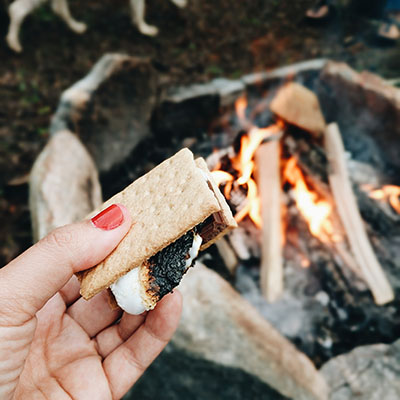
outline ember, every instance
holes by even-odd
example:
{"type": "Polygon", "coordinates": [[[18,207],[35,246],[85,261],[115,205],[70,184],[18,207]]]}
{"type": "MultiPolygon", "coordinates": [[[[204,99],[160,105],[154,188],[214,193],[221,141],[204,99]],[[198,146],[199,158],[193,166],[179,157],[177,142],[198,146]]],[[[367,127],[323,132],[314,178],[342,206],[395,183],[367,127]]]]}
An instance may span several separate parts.
{"type": "Polygon", "coordinates": [[[379,189],[372,190],[372,187],[369,185],[364,185],[363,189],[370,192],[369,196],[374,199],[387,201],[396,212],[400,214],[400,187],[393,185],[386,185],[379,189]]]}

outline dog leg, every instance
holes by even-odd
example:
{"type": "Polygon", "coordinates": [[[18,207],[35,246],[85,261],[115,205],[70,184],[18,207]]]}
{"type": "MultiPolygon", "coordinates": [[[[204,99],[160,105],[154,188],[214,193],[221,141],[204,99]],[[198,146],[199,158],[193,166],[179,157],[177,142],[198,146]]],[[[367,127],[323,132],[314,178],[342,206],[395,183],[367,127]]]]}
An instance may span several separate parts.
{"type": "Polygon", "coordinates": [[[10,20],[9,30],[7,35],[6,40],[10,48],[16,52],[22,52],[22,47],[19,40],[19,34],[21,26],[26,17],[42,4],[48,0],[17,0],[10,4],[8,9],[10,20]]]}
{"type": "Polygon", "coordinates": [[[51,5],[54,12],[56,14],[62,19],[63,19],[70,29],[76,33],[81,34],[85,32],[87,28],[86,24],[75,20],[72,16],[70,12],[67,0],[52,0],[51,5]]]}
{"type": "Polygon", "coordinates": [[[171,0],[177,7],[182,8],[186,7],[187,5],[187,0],[171,0]]]}
{"type": "Polygon", "coordinates": [[[147,24],[144,19],[145,9],[145,0],[130,0],[130,4],[133,24],[137,26],[138,29],[142,34],[150,36],[154,36],[158,34],[158,28],[147,24]]]}

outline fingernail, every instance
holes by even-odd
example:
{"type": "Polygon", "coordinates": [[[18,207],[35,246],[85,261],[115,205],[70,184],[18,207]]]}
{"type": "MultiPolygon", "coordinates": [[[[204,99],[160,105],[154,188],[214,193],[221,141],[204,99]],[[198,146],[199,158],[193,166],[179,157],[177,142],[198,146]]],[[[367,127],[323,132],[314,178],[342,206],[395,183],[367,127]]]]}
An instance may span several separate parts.
{"type": "Polygon", "coordinates": [[[120,226],[124,219],[124,215],[122,210],[119,205],[113,204],[95,216],[91,219],[92,223],[98,228],[105,230],[111,230],[116,228],[120,226]]]}

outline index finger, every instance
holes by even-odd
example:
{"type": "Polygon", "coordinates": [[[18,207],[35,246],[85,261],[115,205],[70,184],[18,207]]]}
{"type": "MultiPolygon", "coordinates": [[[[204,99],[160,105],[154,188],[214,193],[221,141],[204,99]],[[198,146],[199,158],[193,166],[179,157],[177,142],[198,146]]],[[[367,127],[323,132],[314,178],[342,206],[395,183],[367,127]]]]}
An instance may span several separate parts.
{"type": "Polygon", "coordinates": [[[0,320],[5,320],[14,324],[22,324],[34,316],[52,296],[60,290],[76,272],[92,267],[103,260],[117,245],[128,231],[132,222],[128,212],[125,207],[115,204],[113,209],[109,208],[114,214],[120,212],[121,224],[109,230],[97,228],[90,220],[58,228],[26,251],[6,266],[0,270],[0,320]]]}

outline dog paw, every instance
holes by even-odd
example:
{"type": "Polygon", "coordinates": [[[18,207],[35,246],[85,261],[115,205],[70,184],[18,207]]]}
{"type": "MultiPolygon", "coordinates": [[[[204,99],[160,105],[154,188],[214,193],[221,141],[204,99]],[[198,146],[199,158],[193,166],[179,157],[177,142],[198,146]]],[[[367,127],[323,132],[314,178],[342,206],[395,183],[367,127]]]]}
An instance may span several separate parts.
{"type": "Polygon", "coordinates": [[[157,27],[145,24],[140,24],[142,25],[138,26],[138,30],[143,34],[149,36],[156,36],[158,33],[159,32],[157,27]]]}
{"type": "Polygon", "coordinates": [[[69,25],[70,27],[75,33],[82,34],[87,30],[87,25],[84,23],[83,23],[76,21],[72,21],[69,25]]]}
{"type": "Polygon", "coordinates": [[[9,47],[14,51],[18,53],[21,53],[22,51],[22,47],[18,39],[9,35],[7,35],[6,40],[8,44],[9,47]]]}
{"type": "Polygon", "coordinates": [[[171,0],[175,5],[181,8],[183,8],[187,6],[187,0],[171,0]]]}

